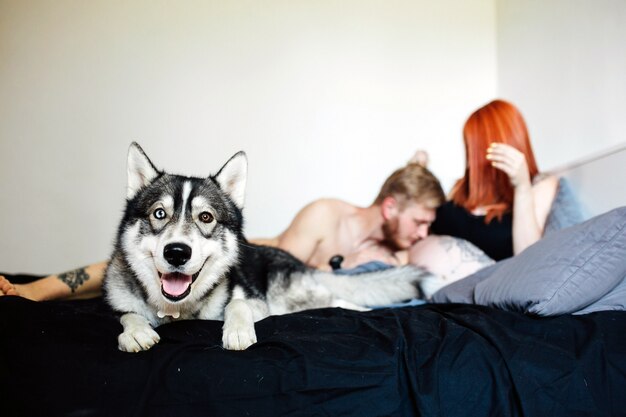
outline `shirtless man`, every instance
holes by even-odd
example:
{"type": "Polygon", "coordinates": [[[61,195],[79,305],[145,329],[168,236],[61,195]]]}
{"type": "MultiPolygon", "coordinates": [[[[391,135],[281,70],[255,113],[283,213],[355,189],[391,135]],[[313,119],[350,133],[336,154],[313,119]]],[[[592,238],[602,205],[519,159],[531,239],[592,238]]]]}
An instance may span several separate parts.
{"type": "MultiPolygon", "coordinates": [[[[372,205],[365,207],[359,207],[336,199],[321,199],[309,204],[298,213],[285,231],[274,239],[251,239],[253,243],[275,246],[288,251],[311,267],[330,270],[329,260],[336,255],[342,256],[341,268],[346,269],[372,261],[380,261],[392,265],[402,265],[408,263],[408,249],[419,240],[427,237],[429,225],[434,221],[436,208],[445,201],[445,195],[437,178],[421,164],[412,162],[397,170],[386,180],[372,205]]],[[[100,295],[106,261],[86,267],[47,277],[29,284],[16,285],[0,276],[0,294],[17,294],[33,300],[83,298],[100,295]]]]}

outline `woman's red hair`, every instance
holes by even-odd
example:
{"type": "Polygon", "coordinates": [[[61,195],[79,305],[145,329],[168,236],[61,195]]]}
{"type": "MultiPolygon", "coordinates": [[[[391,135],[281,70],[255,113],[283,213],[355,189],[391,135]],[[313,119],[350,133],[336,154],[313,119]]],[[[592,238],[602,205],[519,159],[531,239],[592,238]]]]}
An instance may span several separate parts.
{"type": "Polygon", "coordinates": [[[487,150],[491,143],[497,142],[510,145],[517,149],[525,155],[531,180],[537,175],[538,170],[530,142],[526,124],[520,112],[514,105],[502,100],[495,100],[480,108],[471,115],[465,124],[463,134],[466,152],[466,168],[464,177],[457,181],[451,192],[451,198],[454,203],[463,207],[470,212],[479,207],[487,209],[486,224],[496,217],[501,218],[504,213],[511,211],[514,191],[509,178],[504,172],[491,166],[491,162],[486,159],[487,150]]]}

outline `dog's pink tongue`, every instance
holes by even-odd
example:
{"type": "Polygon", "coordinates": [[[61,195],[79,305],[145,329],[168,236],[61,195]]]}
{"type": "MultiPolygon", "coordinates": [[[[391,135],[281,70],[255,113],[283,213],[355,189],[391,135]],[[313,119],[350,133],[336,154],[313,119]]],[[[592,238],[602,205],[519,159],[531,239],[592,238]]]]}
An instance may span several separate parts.
{"type": "Polygon", "coordinates": [[[174,296],[179,296],[184,293],[192,282],[192,278],[190,275],[186,275],[178,273],[167,273],[163,274],[161,278],[163,289],[167,294],[174,296]]]}

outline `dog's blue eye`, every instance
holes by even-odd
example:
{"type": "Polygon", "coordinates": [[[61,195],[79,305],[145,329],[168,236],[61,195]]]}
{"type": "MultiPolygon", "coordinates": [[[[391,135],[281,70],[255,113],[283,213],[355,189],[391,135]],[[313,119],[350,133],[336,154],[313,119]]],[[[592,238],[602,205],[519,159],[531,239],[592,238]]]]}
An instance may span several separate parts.
{"type": "Polygon", "coordinates": [[[153,214],[156,219],[161,220],[165,218],[166,217],[166,213],[164,209],[160,208],[159,208],[155,210],[153,214]]]}
{"type": "Polygon", "coordinates": [[[211,213],[207,212],[201,212],[199,216],[199,220],[204,223],[210,223],[214,220],[214,216],[211,213]]]}

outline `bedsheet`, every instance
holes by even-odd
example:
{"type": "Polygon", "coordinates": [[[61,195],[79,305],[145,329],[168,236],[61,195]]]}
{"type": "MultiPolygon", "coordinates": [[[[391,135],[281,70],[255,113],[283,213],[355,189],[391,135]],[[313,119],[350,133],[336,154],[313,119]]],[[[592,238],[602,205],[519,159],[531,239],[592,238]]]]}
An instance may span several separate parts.
{"type": "Polygon", "coordinates": [[[626,312],[601,312],[585,315],[542,318],[480,306],[457,304],[437,304],[359,312],[337,309],[312,310],[289,315],[268,317],[256,324],[259,342],[243,352],[226,351],[221,348],[221,321],[181,321],[160,326],[161,342],[149,351],[134,354],[118,351],[116,340],[122,326],[102,300],[34,302],[17,297],[0,297],[0,401],[3,416],[54,415],[87,416],[426,416],[626,416],[626,312]]]}

